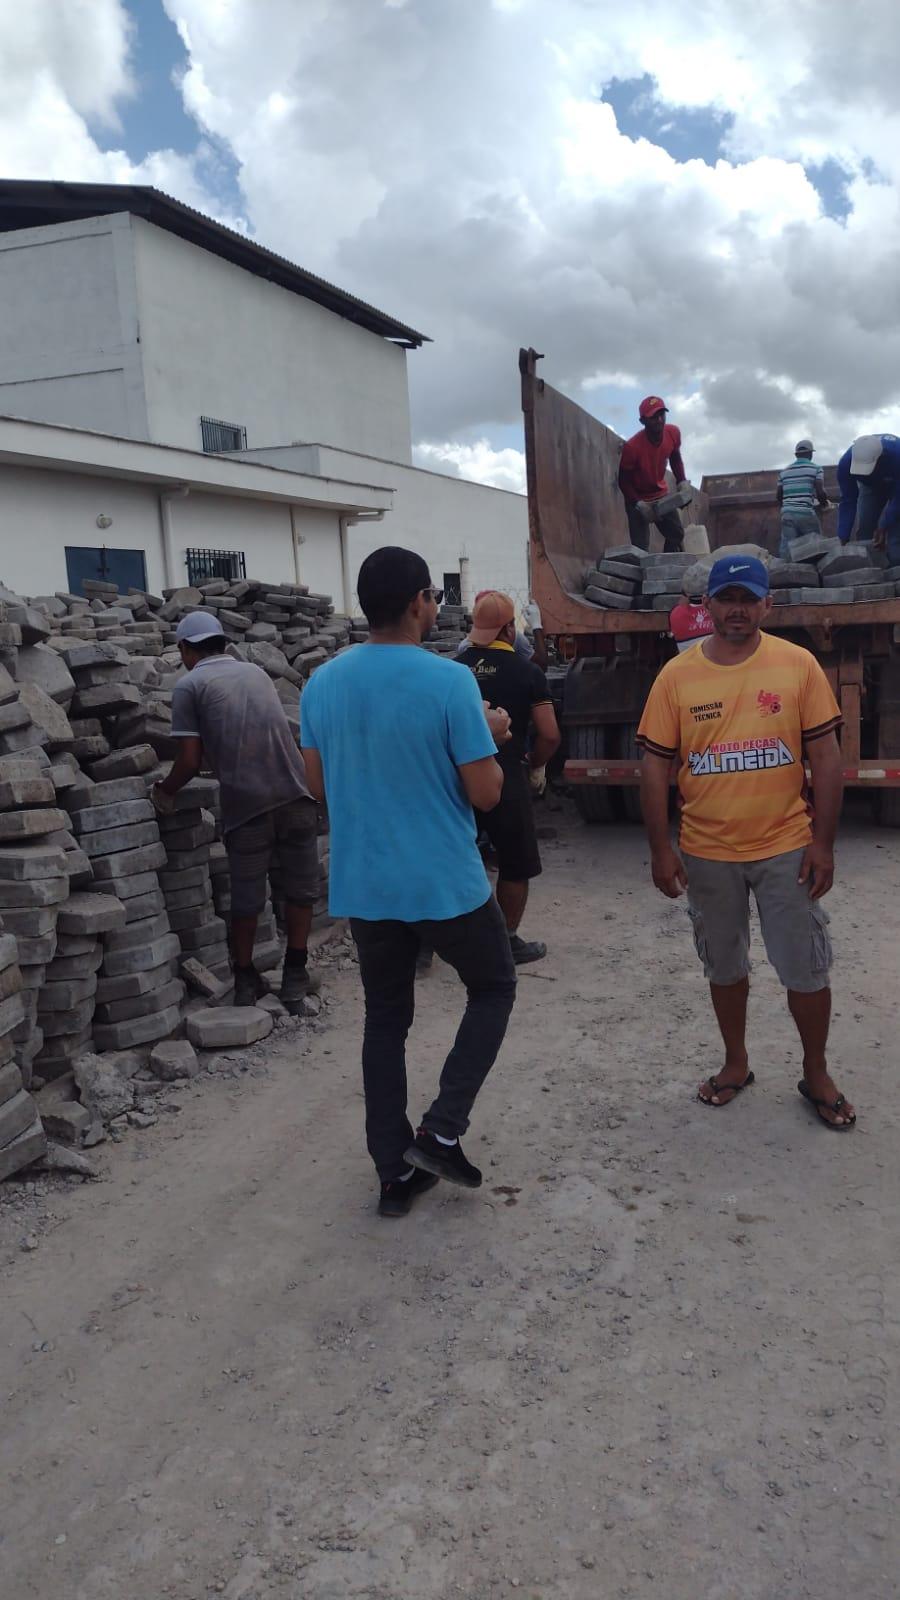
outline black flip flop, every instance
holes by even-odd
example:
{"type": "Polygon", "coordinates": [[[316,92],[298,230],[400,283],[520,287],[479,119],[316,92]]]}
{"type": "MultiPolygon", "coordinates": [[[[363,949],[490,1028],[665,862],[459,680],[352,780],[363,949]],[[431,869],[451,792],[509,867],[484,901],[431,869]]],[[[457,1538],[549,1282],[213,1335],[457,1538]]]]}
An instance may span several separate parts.
{"type": "MultiPolygon", "coordinates": [[[[821,1107],[840,1115],[847,1103],[843,1094],[838,1094],[834,1102],[830,1102],[824,1098],[812,1096],[804,1080],[797,1084],[798,1091],[807,1102],[815,1108],[821,1107]]],[[[842,1132],[850,1130],[856,1124],[856,1115],[842,1123],[835,1123],[823,1118],[817,1108],[816,1113],[819,1122],[833,1131],[842,1132]]]]}
{"type": "Polygon", "coordinates": [[[697,1097],[701,1104],[714,1109],[723,1109],[728,1104],[740,1093],[755,1082],[755,1076],[753,1071],[749,1070],[745,1079],[740,1085],[718,1085],[713,1077],[706,1080],[706,1085],[710,1087],[715,1095],[732,1090],[731,1100],[717,1105],[713,1100],[704,1098],[698,1090],[697,1097]]]}

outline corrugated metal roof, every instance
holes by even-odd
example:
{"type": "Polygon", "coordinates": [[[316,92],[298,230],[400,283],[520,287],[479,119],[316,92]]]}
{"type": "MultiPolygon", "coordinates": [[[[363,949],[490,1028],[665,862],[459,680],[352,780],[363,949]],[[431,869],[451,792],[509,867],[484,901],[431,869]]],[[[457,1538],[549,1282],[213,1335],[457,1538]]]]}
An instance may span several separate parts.
{"type": "Polygon", "coordinates": [[[304,297],[386,339],[416,348],[429,341],[428,337],[269,250],[263,246],[150,186],[79,183],[58,181],[0,180],[0,231],[4,232],[120,212],[130,212],[251,272],[304,297]]]}

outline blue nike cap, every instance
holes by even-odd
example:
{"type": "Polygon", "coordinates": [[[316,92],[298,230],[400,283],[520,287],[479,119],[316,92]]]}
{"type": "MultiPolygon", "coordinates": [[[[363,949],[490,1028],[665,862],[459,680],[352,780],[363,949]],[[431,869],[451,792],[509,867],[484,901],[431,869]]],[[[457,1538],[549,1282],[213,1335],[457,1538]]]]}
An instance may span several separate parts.
{"type": "Polygon", "coordinates": [[[720,592],[730,587],[738,587],[746,590],[760,600],[769,593],[769,579],[767,567],[758,558],[747,556],[722,557],[714,563],[709,574],[707,590],[708,597],[714,597],[720,592]]]}

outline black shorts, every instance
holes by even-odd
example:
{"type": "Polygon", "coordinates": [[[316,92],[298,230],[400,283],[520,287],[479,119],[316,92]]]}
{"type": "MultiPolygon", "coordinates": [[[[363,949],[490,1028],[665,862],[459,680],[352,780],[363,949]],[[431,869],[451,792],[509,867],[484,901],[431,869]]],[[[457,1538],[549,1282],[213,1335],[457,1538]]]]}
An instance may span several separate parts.
{"type": "Polygon", "coordinates": [[[520,883],[538,876],[542,870],[535,827],[533,798],[528,780],[528,770],[526,764],[518,762],[504,768],[504,782],[500,802],[489,812],[476,811],[477,824],[487,835],[497,855],[499,879],[520,883]]]}

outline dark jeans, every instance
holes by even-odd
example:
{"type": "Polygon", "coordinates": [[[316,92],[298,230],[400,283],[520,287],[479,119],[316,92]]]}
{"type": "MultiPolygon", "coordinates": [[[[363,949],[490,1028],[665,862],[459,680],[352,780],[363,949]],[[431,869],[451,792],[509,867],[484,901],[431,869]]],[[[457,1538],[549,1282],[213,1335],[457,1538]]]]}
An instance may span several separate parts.
{"type": "MultiPolygon", "coordinates": [[[[664,550],[669,553],[683,550],[683,526],[679,512],[673,509],[662,516],[656,525],[664,540],[664,550]]],[[[648,523],[634,505],[626,503],[630,541],[643,550],[650,550],[650,534],[654,524],[648,523]]]]}
{"type": "Polygon", "coordinates": [[[505,921],[493,896],[479,909],[451,920],[412,922],[351,920],[365,996],[365,1024],[362,1054],[368,1148],[382,1182],[394,1180],[406,1171],[404,1153],[415,1135],[407,1115],[406,1039],[414,1016],[416,959],[422,942],[430,946],[457,972],[467,990],[467,1005],[453,1046],[442,1069],[438,1095],[422,1119],[422,1126],[449,1139],[465,1133],[473,1103],[499,1052],[515,998],[516,976],[505,921]]]}

